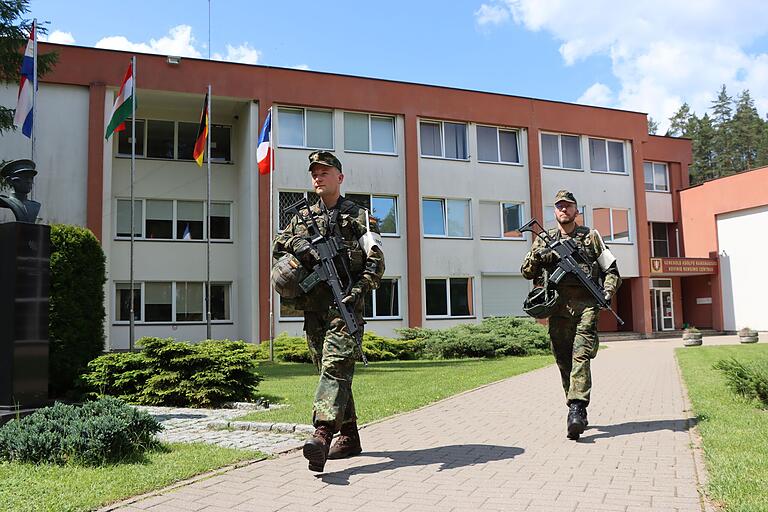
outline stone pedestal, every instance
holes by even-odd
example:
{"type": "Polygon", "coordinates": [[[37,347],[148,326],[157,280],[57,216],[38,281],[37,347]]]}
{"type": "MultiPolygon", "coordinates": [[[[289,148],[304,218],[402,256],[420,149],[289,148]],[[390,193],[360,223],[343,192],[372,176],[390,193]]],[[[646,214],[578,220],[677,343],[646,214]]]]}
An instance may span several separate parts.
{"type": "Polygon", "coordinates": [[[50,226],[18,222],[0,224],[0,414],[45,405],[48,401],[49,344],[48,336],[49,286],[50,278],[50,226]]]}

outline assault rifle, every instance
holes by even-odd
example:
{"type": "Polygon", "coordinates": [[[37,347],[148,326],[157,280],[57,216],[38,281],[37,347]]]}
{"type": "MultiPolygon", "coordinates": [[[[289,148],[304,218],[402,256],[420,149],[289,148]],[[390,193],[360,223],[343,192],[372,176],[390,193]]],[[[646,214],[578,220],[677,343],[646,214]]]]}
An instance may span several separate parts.
{"type": "Polygon", "coordinates": [[[583,271],[580,265],[587,263],[582,256],[576,243],[571,239],[556,239],[547,232],[536,219],[532,219],[520,228],[519,232],[530,232],[544,241],[548,247],[558,254],[559,258],[556,269],[548,275],[548,283],[556,285],[569,273],[578,279],[580,284],[586,288],[597,302],[600,308],[609,310],[617,320],[620,325],[624,325],[624,321],[611,309],[609,300],[605,299],[605,290],[583,271]],[[534,226],[538,227],[538,231],[534,231],[534,226]]]}
{"type": "MultiPolygon", "coordinates": [[[[367,366],[368,362],[362,348],[362,326],[357,320],[354,310],[354,304],[346,304],[341,301],[350,293],[353,285],[345,246],[341,237],[329,225],[329,231],[326,235],[322,235],[315,219],[311,214],[307,200],[303,198],[297,202],[285,208],[284,212],[295,215],[308,232],[307,240],[311,248],[315,250],[318,256],[318,261],[315,265],[311,274],[298,284],[306,294],[319,283],[324,281],[331,290],[332,297],[349,332],[356,340],[363,364],[367,366]],[[343,277],[339,275],[338,268],[342,269],[343,277]]],[[[338,211],[334,211],[331,215],[338,215],[338,211]]]]}

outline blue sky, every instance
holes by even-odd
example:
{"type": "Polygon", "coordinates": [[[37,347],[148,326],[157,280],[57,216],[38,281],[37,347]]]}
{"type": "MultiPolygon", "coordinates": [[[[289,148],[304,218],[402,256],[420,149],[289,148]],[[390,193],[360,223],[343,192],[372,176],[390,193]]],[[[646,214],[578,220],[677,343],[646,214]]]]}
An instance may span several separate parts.
{"type": "MultiPolygon", "coordinates": [[[[642,7],[606,0],[582,0],[578,2],[547,2],[540,0],[493,0],[353,2],[211,0],[211,51],[218,59],[383,78],[646,111],[663,122],[685,100],[701,114],[722,82],[734,93],[749,87],[763,116],[768,106],[768,2],[701,0],[648,0],[642,7]]],[[[207,0],[137,0],[131,3],[85,0],[31,0],[32,15],[48,22],[52,40],[74,44],[207,57],[208,7],[207,0]]]]}

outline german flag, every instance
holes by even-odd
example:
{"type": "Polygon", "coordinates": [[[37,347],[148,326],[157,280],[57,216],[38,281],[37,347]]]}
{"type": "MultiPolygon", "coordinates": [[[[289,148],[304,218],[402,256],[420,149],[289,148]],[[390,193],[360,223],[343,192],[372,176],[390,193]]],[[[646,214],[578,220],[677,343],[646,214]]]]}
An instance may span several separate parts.
{"type": "Polygon", "coordinates": [[[206,93],[195,143],[193,150],[193,157],[199,166],[203,166],[203,158],[206,146],[209,127],[208,96],[208,94],[206,93]]]}

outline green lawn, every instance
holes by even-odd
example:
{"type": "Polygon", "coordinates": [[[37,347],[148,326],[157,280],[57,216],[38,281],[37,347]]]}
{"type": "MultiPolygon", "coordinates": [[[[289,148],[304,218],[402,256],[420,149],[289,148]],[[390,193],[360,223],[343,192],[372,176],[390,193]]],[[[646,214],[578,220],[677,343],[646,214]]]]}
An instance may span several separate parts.
{"type": "Polygon", "coordinates": [[[709,476],[708,494],[715,502],[723,505],[728,512],[745,512],[768,511],[768,411],[759,409],[756,402],[749,401],[733,394],[726,386],[722,373],[711,368],[713,364],[720,359],[733,357],[745,362],[760,358],[768,358],[768,345],[695,347],[678,348],[677,355],[698,422],[698,428],[701,434],[709,476]]]}
{"type": "MultiPolygon", "coordinates": [[[[353,387],[359,422],[365,423],[420,407],[463,391],[539,368],[554,363],[551,355],[512,357],[492,359],[430,360],[382,362],[371,363],[366,369],[362,364],[357,364],[353,387]]],[[[315,368],[310,364],[264,362],[258,368],[265,378],[259,385],[259,394],[266,396],[271,402],[289,404],[291,407],[249,414],[240,419],[254,421],[267,421],[311,424],[312,399],[318,378],[315,368]]]]}
{"type": "Polygon", "coordinates": [[[90,510],[106,504],[163,487],[180,480],[240,461],[257,459],[264,456],[259,452],[228,449],[202,444],[170,444],[168,450],[150,453],[143,462],[89,468],[73,466],[60,466],[11,463],[0,463],[0,511],[81,511],[90,510]]]}

